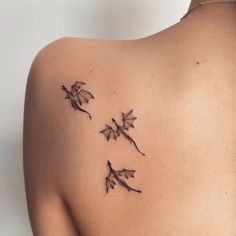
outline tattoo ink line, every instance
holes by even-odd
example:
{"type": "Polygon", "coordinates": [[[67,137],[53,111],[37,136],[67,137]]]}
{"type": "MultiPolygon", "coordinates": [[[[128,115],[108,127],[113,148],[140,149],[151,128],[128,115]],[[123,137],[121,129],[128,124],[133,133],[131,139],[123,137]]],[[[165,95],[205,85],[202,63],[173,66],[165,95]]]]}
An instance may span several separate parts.
{"type": "Polygon", "coordinates": [[[71,91],[69,91],[63,84],[62,87],[62,91],[63,89],[66,93],[66,95],[65,99],[69,99],[72,107],[76,110],[78,110],[82,112],[87,113],[90,119],[92,119],[92,118],[91,114],[87,111],[81,108],[80,105],[81,107],[83,103],[89,103],[90,98],[91,99],[94,99],[94,96],[89,92],[80,88],[84,85],[86,85],[86,83],[78,81],[76,81],[71,87],[71,91]]]}
{"type": "Polygon", "coordinates": [[[140,190],[135,189],[129,186],[122,178],[123,177],[125,177],[127,179],[130,177],[134,178],[134,173],[137,171],[133,170],[123,169],[124,170],[117,171],[112,168],[112,165],[110,161],[107,162],[109,163],[107,163],[109,167],[109,173],[105,180],[106,184],[106,192],[108,193],[111,188],[114,189],[114,187],[116,184],[117,183],[129,191],[129,192],[132,191],[139,193],[143,192],[140,190]]]}
{"type": "Polygon", "coordinates": [[[137,151],[144,156],[146,155],[138,148],[138,147],[136,143],[126,132],[130,127],[134,128],[133,122],[138,118],[132,115],[133,109],[126,113],[123,113],[122,111],[122,125],[119,125],[115,119],[113,118],[112,117],[112,122],[115,124],[116,128],[116,130],[115,130],[110,126],[106,124],[106,128],[99,132],[102,133],[106,138],[108,142],[110,139],[114,139],[117,140],[117,136],[118,137],[122,134],[130,143],[134,145],[137,151]]]}

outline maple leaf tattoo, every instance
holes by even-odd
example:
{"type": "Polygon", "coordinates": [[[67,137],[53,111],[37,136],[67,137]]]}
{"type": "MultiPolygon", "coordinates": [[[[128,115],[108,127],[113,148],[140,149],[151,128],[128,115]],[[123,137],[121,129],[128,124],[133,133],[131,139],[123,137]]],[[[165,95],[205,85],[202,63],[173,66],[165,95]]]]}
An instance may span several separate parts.
{"type": "Polygon", "coordinates": [[[76,110],[78,110],[82,112],[87,113],[90,119],[92,118],[91,114],[87,111],[81,108],[81,106],[85,103],[89,103],[90,98],[91,99],[94,99],[94,96],[89,92],[80,88],[84,85],[86,85],[86,83],[78,81],[77,81],[71,86],[71,90],[70,91],[63,85],[62,84],[62,89],[66,92],[66,96],[65,99],[69,99],[72,107],[76,110]]]}
{"type": "Polygon", "coordinates": [[[126,131],[131,127],[134,128],[133,122],[138,118],[134,116],[133,115],[133,109],[126,113],[123,113],[122,111],[122,125],[119,125],[115,119],[113,118],[112,117],[112,121],[115,125],[116,129],[114,129],[110,126],[106,124],[105,128],[99,132],[102,133],[106,138],[108,142],[110,139],[114,139],[117,140],[117,138],[121,135],[126,138],[129,142],[133,144],[138,152],[144,156],[146,155],[138,148],[138,147],[135,141],[128,135],[126,131]]]}
{"type": "Polygon", "coordinates": [[[110,189],[114,189],[114,187],[116,184],[117,183],[129,191],[129,192],[132,191],[139,193],[143,192],[140,190],[135,189],[129,186],[122,178],[122,177],[127,179],[131,177],[133,178],[136,171],[134,170],[122,169],[124,170],[117,171],[112,168],[112,165],[110,161],[108,161],[109,171],[109,173],[105,180],[106,184],[106,192],[108,193],[110,189]]]}

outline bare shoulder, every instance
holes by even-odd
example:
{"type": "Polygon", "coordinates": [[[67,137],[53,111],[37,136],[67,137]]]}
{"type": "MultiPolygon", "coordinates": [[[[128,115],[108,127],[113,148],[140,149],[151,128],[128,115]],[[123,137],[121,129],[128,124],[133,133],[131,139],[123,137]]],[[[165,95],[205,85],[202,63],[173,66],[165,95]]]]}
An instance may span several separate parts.
{"type": "Polygon", "coordinates": [[[75,38],[69,37],[66,37],[55,40],[44,47],[38,52],[33,61],[32,66],[36,67],[39,66],[50,65],[51,69],[55,69],[55,66],[61,63],[64,63],[64,65],[71,63],[74,59],[77,62],[84,63],[88,62],[92,60],[96,61],[98,59],[102,56],[104,58],[111,56],[115,58],[131,46],[134,41],[130,40],[113,40],[97,39],[75,38]]]}
{"type": "MultiPolygon", "coordinates": [[[[101,46],[105,49],[105,42],[98,42],[95,40],[72,38],[65,37],[54,41],[44,47],[38,52],[33,61],[29,73],[26,91],[25,104],[24,141],[24,157],[26,165],[30,163],[37,166],[40,162],[42,166],[49,166],[49,173],[48,178],[52,178],[52,170],[57,171],[56,164],[51,170],[51,166],[43,162],[49,163],[51,158],[54,159],[53,155],[49,155],[48,150],[49,146],[54,138],[56,142],[53,141],[54,150],[59,150],[55,148],[60,144],[56,137],[61,135],[67,127],[64,123],[69,123],[74,114],[72,114],[74,107],[70,110],[71,106],[66,100],[73,85],[78,82],[85,86],[91,86],[85,90],[87,91],[91,90],[91,94],[95,93],[94,89],[98,90],[95,84],[99,76],[95,79],[93,75],[94,69],[98,70],[99,61],[94,58],[94,54],[98,56],[98,51],[102,51],[101,46]],[[45,150],[44,155],[36,150],[45,150]],[[63,132],[58,133],[59,128],[63,132]],[[28,154],[34,151],[34,155],[28,154]]],[[[87,120],[82,118],[82,123],[87,120]]],[[[101,56],[100,61],[105,57],[101,56]]],[[[33,172],[35,177],[37,172],[33,172]]]]}
{"type": "MultiPolygon", "coordinates": [[[[158,49],[153,47],[152,39],[136,40],[103,40],[87,39],[66,37],[54,41],[40,50],[34,59],[29,74],[26,92],[25,107],[25,154],[25,160],[28,161],[47,163],[57,155],[62,155],[61,149],[66,150],[68,145],[72,143],[69,137],[75,137],[72,127],[82,133],[89,133],[84,131],[88,125],[89,117],[97,116],[96,121],[89,125],[96,134],[103,125],[105,121],[118,110],[124,112],[132,106],[139,103],[140,91],[149,86],[144,78],[149,76],[149,72],[152,66],[156,67],[159,48],[158,49]],[[39,152],[29,159],[27,151],[31,152],[43,147],[47,153],[50,149],[52,144],[54,148],[53,156],[49,154],[45,155],[39,152]],[[82,94],[77,104],[73,101],[71,93],[77,89],[82,89],[82,94]],[[127,101],[132,105],[127,106],[127,101]],[[35,139],[35,143],[31,141],[35,139]],[[114,104],[117,104],[115,109],[114,104]],[[132,87],[132,94],[130,91],[132,87]]],[[[57,162],[58,168],[54,164],[53,169],[57,173],[54,178],[58,181],[57,174],[60,174],[60,168],[63,168],[62,162],[57,162]]],[[[78,145],[89,148],[90,144],[83,139],[78,145]]],[[[49,173],[48,177],[52,178],[51,166],[47,165],[49,173]]],[[[82,139],[80,134],[76,139],[82,139]]]]}
{"type": "Polygon", "coordinates": [[[116,74],[117,80],[126,66],[130,66],[127,64],[132,63],[132,55],[134,46],[134,42],[131,40],[117,40],[89,39],[66,37],[54,41],[44,47],[38,52],[33,61],[30,70],[28,78],[27,88],[37,88],[38,91],[53,95],[52,91],[56,90],[61,84],[63,81],[68,86],[73,84],[76,80],[81,80],[86,83],[92,82],[98,91],[99,90],[102,82],[111,83],[116,74]]]}
{"type": "Polygon", "coordinates": [[[99,129],[105,124],[100,123],[102,119],[101,110],[103,115],[112,105],[113,101],[108,102],[105,98],[114,92],[108,87],[115,84],[114,78],[118,79],[122,60],[131,42],[111,40],[98,40],[71,38],[61,38],[49,44],[40,50],[35,57],[31,66],[28,78],[25,101],[24,132],[24,158],[26,179],[31,181],[26,181],[30,186],[38,184],[38,192],[40,188],[58,191],[64,187],[59,185],[63,182],[61,174],[67,170],[64,166],[74,164],[67,157],[76,153],[78,159],[83,159],[84,152],[90,148],[95,142],[93,133],[97,134],[99,129]],[[91,122],[90,117],[97,117],[96,122],[91,122]],[[77,97],[75,102],[74,98],[75,92],[77,97]],[[89,137],[90,142],[87,141],[89,137]]]}
{"type": "MultiPolygon", "coordinates": [[[[24,167],[26,188],[30,217],[34,233],[38,235],[50,235],[49,231],[59,235],[78,235],[78,229],[73,224],[65,204],[67,196],[66,192],[73,189],[73,186],[81,187],[85,184],[76,180],[81,179],[78,174],[86,173],[85,168],[91,164],[91,153],[98,151],[92,147],[96,144],[96,135],[99,129],[99,119],[95,122],[91,122],[90,115],[94,119],[100,112],[102,107],[95,104],[102,104],[101,96],[97,96],[102,90],[102,81],[107,76],[103,76],[108,67],[108,62],[115,67],[116,63],[114,61],[116,57],[114,51],[119,51],[117,47],[123,48],[118,42],[110,41],[68,38],[61,38],[49,44],[40,50],[34,59],[29,72],[25,101],[24,130],[24,167]],[[53,225],[60,225],[57,233],[53,225]],[[94,103],[95,98],[98,103],[94,103]],[[77,97],[75,101],[75,93],[77,97]]],[[[84,188],[80,188],[82,192],[84,188]]]]}

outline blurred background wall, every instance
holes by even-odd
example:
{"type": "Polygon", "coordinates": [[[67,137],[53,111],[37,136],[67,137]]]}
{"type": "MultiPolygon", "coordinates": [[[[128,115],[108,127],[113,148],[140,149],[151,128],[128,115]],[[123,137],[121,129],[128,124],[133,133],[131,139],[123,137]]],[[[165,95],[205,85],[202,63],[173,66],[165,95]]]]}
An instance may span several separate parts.
{"type": "Polygon", "coordinates": [[[28,219],[24,188],[22,161],[22,132],[24,100],[25,87],[29,70],[33,59],[40,49],[56,39],[66,36],[85,38],[130,39],[135,39],[147,36],[158,32],[178,22],[182,16],[187,10],[191,0],[20,0],[0,0],[0,106],[0,235],[5,236],[28,236],[32,235],[28,219]]]}

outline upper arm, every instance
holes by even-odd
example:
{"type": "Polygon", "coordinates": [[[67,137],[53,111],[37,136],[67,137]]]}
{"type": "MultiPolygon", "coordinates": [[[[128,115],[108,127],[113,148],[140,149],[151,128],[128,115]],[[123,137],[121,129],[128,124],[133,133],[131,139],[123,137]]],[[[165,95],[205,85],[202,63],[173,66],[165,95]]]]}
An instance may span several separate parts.
{"type": "Polygon", "coordinates": [[[50,80],[54,75],[56,64],[52,59],[55,58],[55,50],[57,50],[58,44],[64,44],[63,40],[46,47],[36,56],[31,67],[27,85],[25,101],[24,128],[24,164],[25,182],[29,214],[34,234],[38,236],[49,236],[53,235],[62,236],[73,236],[78,235],[78,232],[61,194],[60,189],[60,174],[62,167],[57,160],[57,150],[60,143],[56,141],[60,133],[54,125],[55,117],[60,106],[55,102],[58,96],[56,92],[58,90],[50,80]]]}

